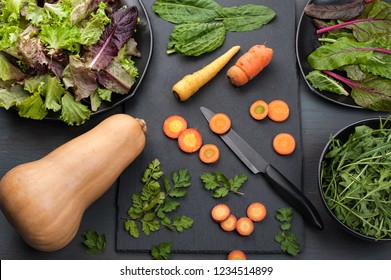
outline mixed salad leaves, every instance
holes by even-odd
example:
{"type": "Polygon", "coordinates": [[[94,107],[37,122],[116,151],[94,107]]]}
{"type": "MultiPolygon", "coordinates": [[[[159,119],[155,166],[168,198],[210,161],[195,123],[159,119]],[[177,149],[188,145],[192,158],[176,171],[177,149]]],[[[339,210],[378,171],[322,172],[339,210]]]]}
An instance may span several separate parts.
{"type": "Polygon", "coordinates": [[[135,6],[127,7],[114,0],[70,0],[48,1],[18,0],[0,0],[0,107],[7,109],[16,108],[19,116],[39,120],[54,114],[69,125],[80,125],[90,118],[91,112],[97,111],[103,102],[110,102],[113,94],[127,94],[137,79],[139,74],[133,58],[141,55],[137,48],[137,43],[133,37],[138,21],[138,10],[135,6]]]}
{"type": "Polygon", "coordinates": [[[363,108],[378,111],[391,112],[391,2],[374,0],[374,1],[353,0],[346,4],[311,4],[305,8],[306,14],[314,18],[314,22],[318,28],[317,32],[321,46],[309,55],[308,61],[313,70],[306,77],[314,88],[352,97],[355,103],[363,108]]]}

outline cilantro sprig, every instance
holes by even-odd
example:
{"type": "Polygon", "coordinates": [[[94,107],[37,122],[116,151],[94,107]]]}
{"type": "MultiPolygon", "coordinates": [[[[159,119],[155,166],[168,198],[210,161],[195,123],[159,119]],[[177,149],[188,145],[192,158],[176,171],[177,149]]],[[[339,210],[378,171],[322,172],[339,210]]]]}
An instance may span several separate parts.
{"type": "Polygon", "coordinates": [[[170,216],[180,205],[179,198],[183,198],[187,193],[187,188],[191,186],[191,177],[187,169],[182,169],[171,172],[171,182],[164,174],[161,168],[161,164],[159,160],[155,158],[144,172],[141,181],[143,185],[139,191],[132,195],[132,203],[128,211],[128,216],[124,224],[126,230],[132,237],[137,238],[140,236],[140,228],[143,233],[148,236],[153,232],[166,228],[173,231],[182,232],[185,230],[190,229],[193,224],[193,219],[184,215],[170,216]]]}
{"type": "Polygon", "coordinates": [[[280,223],[280,229],[281,231],[277,233],[275,237],[275,241],[280,244],[281,250],[295,257],[300,251],[300,247],[302,246],[298,243],[297,239],[296,234],[290,231],[292,226],[291,222],[293,218],[293,212],[292,208],[288,207],[286,208],[282,208],[278,209],[276,214],[276,218],[280,223]]]}
{"type": "Polygon", "coordinates": [[[82,232],[82,237],[84,238],[83,243],[87,248],[87,252],[91,254],[98,254],[102,253],[105,248],[106,244],[106,238],[104,233],[100,234],[95,231],[90,230],[86,230],[83,234],[82,232]]]}
{"type": "Polygon", "coordinates": [[[205,189],[213,192],[213,198],[221,198],[227,196],[230,192],[237,194],[243,195],[245,194],[239,191],[242,186],[247,180],[247,176],[244,174],[235,175],[232,179],[228,179],[223,173],[217,171],[212,173],[204,173],[201,175],[201,179],[204,184],[205,189]]]}
{"type": "Polygon", "coordinates": [[[154,260],[166,260],[170,259],[171,255],[172,243],[170,242],[163,242],[158,245],[154,245],[152,248],[151,253],[151,258],[154,260]]]}

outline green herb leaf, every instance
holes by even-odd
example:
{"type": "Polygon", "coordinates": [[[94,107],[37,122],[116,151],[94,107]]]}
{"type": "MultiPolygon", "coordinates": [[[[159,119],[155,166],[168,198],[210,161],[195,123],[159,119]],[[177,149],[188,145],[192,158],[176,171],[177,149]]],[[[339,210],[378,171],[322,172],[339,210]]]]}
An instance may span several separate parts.
{"type": "Polygon", "coordinates": [[[200,177],[203,183],[206,190],[213,190],[213,198],[219,198],[227,196],[230,192],[238,194],[244,194],[238,191],[247,180],[247,176],[244,174],[235,175],[233,179],[229,179],[222,173],[217,171],[212,173],[203,173],[200,177]]]}
{"type": "Polygon", "coordinates": [[[152,248],[151,252],[151,256],[153,260],[166,260],[170,259],[171,255],[172,243],[170,242],[163,242],[158,245],[154,245],[152,248]]]}
{"type": "Polygon", "coordinates": [[[289,231],[291,228],[291,221],[293,218],[293,212],[292,208],[288,207],[286,208],[279,208],[276,213],[276,219],[281,222],[280,227],[281,231],[276,234],[274,239],[278,244],[279,242],[281,250],[295,257],[300,251],[301,245],[297,242],[295,233],[289,231]]]}
{"type": "Polygon", "coordinates": [[[135,221],[133,220],[126,220],[124,226],[125,224],[125,229],[132,237],[137,238],[138,238],[140,233],[137,225],[135,221]]]}
{"type": "Polygon", "coordinates": [[[182,232],[185,230],[190,229],[194,222],[192,218],[185,216],[176,216],[175,218],[174,216],[173,224],[178,232],[182,232]]]}
{"type": "Polygon", "coordinates": [[[106,244],[106,238],[104,234],[99,234],[96,232],[91,230],[87,230],[81,235],[84,239],[83,243],[87,248],[87,252],[91,254],[98,254],[102,253],[105,248],[106,244]]]}

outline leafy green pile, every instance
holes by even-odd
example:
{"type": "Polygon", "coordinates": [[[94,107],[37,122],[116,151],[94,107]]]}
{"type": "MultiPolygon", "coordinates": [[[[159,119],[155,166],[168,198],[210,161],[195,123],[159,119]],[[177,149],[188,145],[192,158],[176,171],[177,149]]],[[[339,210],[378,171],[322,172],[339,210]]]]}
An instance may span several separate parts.
{"type": "Polygon", "coordinates": [[[172,185],[164,174],[161,168],[160,160],[156,159],[150,163],[145,171],[141,180],[143,184],[139,192],[132,195],[132,203],[128,211],[128,216],[124,224],[126,230],[133,238],[138,238],[140,234],[139,223],[145,235],[149,235],[154,232],[164,228],[171,230],[175,230],[180,233],[190,228],[193,224],[193,219],[183,215],[176,216],[171,219],[168,215],[176,210],[181,205],[177,198],[183,198],[187,193],[186,188],[191,187],[191,177],[187,169],[182,169],[171,172],[172,185]],[[163,182],[164,190],[162,188],[160,182],[161,178],[163,182]]]}
{"type": "Polygon", "coordinates": [[[224,7],[212,0],[158,0],[152,7],[153,11],[166,21],[176,24],[170,38],[167,48],[167,54],[176,53],[188,56],[197,56],[215,50],[223,44],[227,31],[240,32],[258,29],[272,20],[276,15],[273,10],[265,6],[252,4],[230,7],[224,7]]]}
{"type": "Polygon", "coordinates": [[[336,138],[332,138],[328,151],[321,165],[321,185],[325,199],[329,207],[337,218],[343,223],[353,230],[364,235],[378,239],[385,238],[391,238],[391,209],[390,205],[391,197],[391,129],[388,121],[379,120],[379,129],[374,129],[365,125],[357,126],[349,138],[345,143],[336,138]]]}
{"type": "Polygon", "coordinates": [[[137,44],[132,37],[137,24],[138,16],[137,6],[116,9],[117,2],[109,2],[101,0],[62,0],[58,1],[8,0],[0,0],[0,107],[7,109],[15,107],[21,117],[41,120],[48,116],[59,118],[69,125],[80,125],[89,119],[92,111],[97,111],[103,102],[111,102],[112,93],[127,94],[138,77],[138,70],[131,57],[140,55],[136,48],[137,44]]]}
{"type": "Polygon", "coordinates": [[[297,242],[297,238],[295,234],[291,230],[291,222],[293,218],[293,212],[292,208],[288,207],[286,208],[282,208],[278,209],[276,214],[276,218],[280,223],[280,229],[281,231],[277,233],[275,237],[275,241],[280,244],[280,248],[285,252],[295,257],[300,251],[300,243],[297,242]]]}
{"type": "Polygon", "coordinates": [[[244,194],[238,191],[247,180],[247,176],[244,174],[235,175],[233,179],[229,179],[222,173],[217,171],[212,173],[205,173],[201,175],[201,179],[204,184],[204,188],[207,190],[213,191],[213,198],[221,198],[227,196],[230,192],[242,195],[244,194]]]}
{"type": "MultiPolygon", "coordinates": [[[[317,34],[322,34],[320,40],[321,46],[308,56],[308,62],[314,70],[305,77],[317,89],[343,95],[350,95],[358,106],[377,111],[391,111],[391,4],[383,1],[376,1],[366,5],[363,13],[356,19],[344,22],[342,21],[316,22],[323,27],[317,30],[317,34]]],[[[361,5],[363,1],[356,1],[361,5]]]]}

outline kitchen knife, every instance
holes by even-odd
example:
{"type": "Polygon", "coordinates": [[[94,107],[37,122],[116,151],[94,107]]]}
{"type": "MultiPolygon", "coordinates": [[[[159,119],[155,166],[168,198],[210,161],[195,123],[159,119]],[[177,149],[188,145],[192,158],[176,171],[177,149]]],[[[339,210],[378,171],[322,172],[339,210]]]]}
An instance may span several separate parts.
{"type": "MultiPolygon", "coordinates": [[[[228,146],[254,174],[263,173],[266,178],[272,185],[275,191],[292,206],[298,210],[303,216],[305,220],[319,230],[323,230],[323,223],[319,214],[314,206],[302,192],[281,173],[269,163],[260,155],[244,140],[231,128],[227,133],[220,135],[222,139],[228,146]]],[[[215,113],[204,107],[199,108],[208,122],[215,113]]]]}

